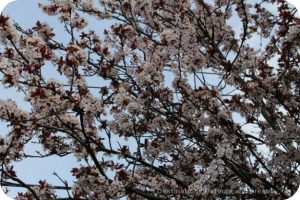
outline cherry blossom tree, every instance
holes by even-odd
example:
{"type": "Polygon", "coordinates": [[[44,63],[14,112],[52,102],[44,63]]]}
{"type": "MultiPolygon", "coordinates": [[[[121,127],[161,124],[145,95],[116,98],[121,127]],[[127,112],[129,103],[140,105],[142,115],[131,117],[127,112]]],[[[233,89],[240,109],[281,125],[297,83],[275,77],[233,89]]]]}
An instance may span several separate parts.
{"type": "Polygon", "coordinates": [[[73,0],[50,0],[40,6],[44,13],[56,17],[64,27],[67,39],[61,41],[55,37],[56,29],[45,22],[37,21],[34,27],[26,29],[14,22],[7,16],[0,15],[0,68],[2,83],[6,88],[13,88],[26,95],[24,100],[31,105],[30,111],[24,110],[12,99],[0,99],[0,119],[9,125],[10,131],[0,138],[1,179],[2,185],[27,189],[17,195],[16,200],[66,200],[131,199],[285,199],[293,195],[299,186],[300,142],[300,56],[299,52],[300,20],[295,16],[296,10],[283,0],[73,0]],[[62,185],[53,185],[44,179],[37,183],[25,183],[14,169],[15,163],[31,157],[43,159],[55,155],[60,157],[73,156],[78,160],[65,176],[74,176],[75,182],[68,184],[61,175],[62,185]],[[91,18],[97,19],[99,23],[91,26],[100,26],[104,20],[113,20],[114,25],[100,33],[87,27],[91,18]],[[42,148],[38,155],[27,154],[24,148],[34,140],[38,142],[42,148]],[[50,79],[44,69],[50,66],[57,71],[60,77],[50,79]],[[67,190],[68,197],[59,196],[59,190],[67,190]]]}

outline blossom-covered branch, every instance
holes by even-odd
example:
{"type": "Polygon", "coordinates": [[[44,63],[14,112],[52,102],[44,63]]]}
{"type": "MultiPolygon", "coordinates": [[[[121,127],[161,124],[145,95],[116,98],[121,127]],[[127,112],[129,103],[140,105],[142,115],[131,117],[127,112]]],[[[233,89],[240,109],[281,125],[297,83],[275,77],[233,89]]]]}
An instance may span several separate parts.
{"type": "Polygon", "coordinates": [[[299,37],[300,29],[295,9],[282,0],[116,0],[51,0],[39,6],[44,13],[57,17],[65,31],[65,38],[57,38],[55,28],[40,20],[31,28],[26,30],[6,16],[0,15],[0,73],[3,86],[23,93],[30,109],[26,110],[19,106],[17,99],[0,99],[0,119],[8,124],[9,132],[0,138],[1,182],[8,186],[25,188],[27,192],[19,193],[16,200],[49,199],[120,199],[124,197],[131,199],[285,199],[295,193],[299,185],[300,105],[299,37]],[[65,186],[55,186],[43,180],[35,184],[24,183],[14,169],[14,164],[30,158],[42,159],[57,155],[57,159],[72,156],[78,160],[69,171],[76,181],[69,183],[56,174],[65,186]],[[101,33],[93,27],[108,21],[115,23],[101,33]],[[34,142],[40,145],[35,154],[29,154],[24,148],[34,142]],[[62,197],[57,190],[65,189],[69,197],[62,197]],[[56,78],[46,71],[50,69],[56,71],[56,78]],[[88,24],[96,18],[100,24],[88,24]]]}

